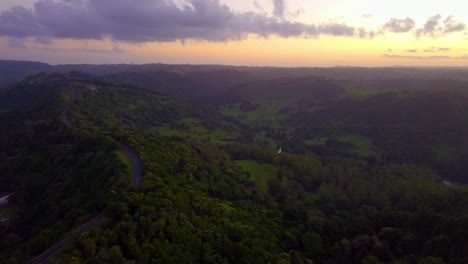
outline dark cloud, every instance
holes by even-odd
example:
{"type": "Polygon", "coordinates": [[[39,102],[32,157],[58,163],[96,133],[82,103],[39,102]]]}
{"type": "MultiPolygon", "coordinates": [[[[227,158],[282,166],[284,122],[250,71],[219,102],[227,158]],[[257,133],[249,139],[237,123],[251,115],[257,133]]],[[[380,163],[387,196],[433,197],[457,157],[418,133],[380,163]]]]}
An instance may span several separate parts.
{"type": "Polygon", "coordinates": [[[455,20],[456,19],[452,16],[448,16],[444,21],[445,28],[444,29],[444,33],[450,33],[463,31],[465,28],[465,24],[455,20]]]}
{"type": "Polygon", "coordinates": [[[54,44],[53,39],[49,37],[38,36],[40,37],[36,37],[34,41],[35,43],[40,44],[46,45],[50,45],[54,44]]]}
{"type": "Polygon", "coordinates": [[[317,27],[318,31],[324,34],[336,36],[353,36],[355,31],[355,29],[344,24],[334,23],[332,24],[321,24],[321,25],[317,27]]]}
{"type": "Polygon", "coordinates": [[[463,31],[466,27],[464,23],[457,21],[453,16],[449,16],[442,22],[442,15],[436,15],[429,18],[422,28],[416,29],[416,34],[419,38],[419,36],[426,36],[437,37],[452,33],[459,32],[463,31]]]}
{"type": "Polygon", "coordinates": [[[81,47],[77,48],[58,48],[52,45],[48,42],[42,43],[35,40],[29,43],[29,42],[22,38],[8,38],[8,45],[13,48],[22,49],[31,47],[30,44],[40,44],[33,47],[38,50],[50,52],[74,53],[79,52],[91,53],[112,54],[125,53],[128,51],[120,47],[119,43],[116,42],[112,43],[112,47],[107,49],[94,47],[86,41],[82,41],[81,47]]]}
{"type": "Polygon", "coordinates": [[[438,14],[429,18],[422,28],[421,28],[416,31],[416,35],[418,36],[423,35],[429,35],[434,36],[434,35],[438,30],[438,26],[442,17],[438,14]]]}
{"type": "Polygon", "coordinates": [[[4,11],[0,14],[0,34],[6,36],[15,38],[19,38],[29,36],[36,36],[41,35],[45,33],[38,22],[34,13],[30,10],[20,6],[16,6],[11,9],[4,11]]]}
{"type": "Polygon", "coordinates": [[[376,35],[374,31],[368,31],[364,28],[360,28],[356,30],[357,34],[358,37],[362,39],[368,38],[369,39],[373,39],[375,36],[376,35]]]}
{"type": "Polygon", "coordinates": [[[386,31],[397,33],[405,33],[411,31],[415,26],[415,20],[411,18],[407,17],[408,18],[400,19],[392,18],[382,27],[386,31]]]}
{"type": "Polygon", "coordinates": [[[273,0],[273,3],[274,7],[273,12],[274,16],[279,18],[283,18],[285,14],[285,0],[273,0]]]}
{"type": "Polygon", "coordinates": [[[107,49],[97,48],[91,47],[87,45],[83,45],[83,46],[77,49],[57,48],[58,47],[48,46],[41,46],[36,48],[36,49],[49,52],[73,53],[81,52],[85,53],[104,54],[115,54],[124,53],[128,51],[123,49],[122,49],[118,46],[114,45],[111,49],[107,49]]]}
{"type": "MultiPolygon", "coordinates": [[[[354,37],[356,28],[341,23],[309,24],[287,21],[282,18],[269,16],[253,12],[235,12],[217,0],[187,0],[186,4],[178,5],[172,1],[150,0],[39,0],[31,10],[18,6],[0,13],[0,36],[5,36],[18,38],[31,37],[69,38],[76,39],[101,39],[110,38],[114,40],[129,42],[172,41],[190,39],[212,41],[240,40],[251,34],[266,37],[273,35],[284,37],[295,37],[304,36],[315,37],[321,35],[343,36],[354,37]]],[[[275,1],[275,15],[284,15],[284,1],[275,1]]]]}
{"type": "Polygon", "coordinates": [[[409,50],[405,50],[405,52],[412,53],[417,53],[418,52],[417,49],[407,49],[409,50]]]}

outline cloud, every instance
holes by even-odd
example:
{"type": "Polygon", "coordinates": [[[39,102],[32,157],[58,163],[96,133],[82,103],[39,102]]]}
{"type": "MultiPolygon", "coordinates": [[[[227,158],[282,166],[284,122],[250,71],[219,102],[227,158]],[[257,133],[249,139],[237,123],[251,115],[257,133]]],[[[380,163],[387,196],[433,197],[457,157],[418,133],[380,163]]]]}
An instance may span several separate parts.
{"type": "Polygon", "coordinates": [[[252,2],[254,3],[252,3],[254,8],[258,10],[263,10],[263,8],[261,4],[257,1],[256,0],[252,2]]]}
{"type": "Polygon", "coordinates": [[[443,17],[439,14],[429,18],[426,22],[423,27],[416,30],[416,36],[420,37],[421,36],[439,37],[448,34],[462,31],[466,28],[465,24],[456,20],[453,16],[449,16],[441,23],[443,17]]]}
{"type": "Polygon", "coordinates": [[[283,18],[285,14],[285,0],[273,0],[273,3],[274,7],[273,12],[274,16],[279,18],[283,18]]]}
{"type": "Polygon", "coordinates": [[[407,49],[409,50],[405,50],[405,52],[412,53],[417,53],[418,52],[417,49],[407,49]]]}
{"type": "Polygon", "coordinates": [[[19,49],[23,49],[33,47],[39,50],[53,52],[74,53],[78,52],[93,53],[102,53],[111,54],[124,53],[128,52],[128,50],[121,48],[118,42],[113,42],[112,47],[106,48],[102,48],[94,47],[87,41],[82,41],[80,48],[59,48],[50,44],[54,44],[46,41],[46,40],[42,43],[36,39],[32,39],[31,41],[21,38],[7,38],[8,44],[11,48],[19,49]]]}
{"type": "Polygon", "coordinates": [[[367,13],[363,14],[362,13],[362,17],[366,19],[372,18],[373,16],[373,14],[367,13]]]}
{"type": "Polygon", "coordinates": [[[302,8],[300,8],[289,12],[288,15],[290,17],[295,17],[300,16],[300,15],[305,13],[305,10],[302,8]]]}
{"type": "Polygon", "coordinates": [[[365,38],[367,34],[367,32],[364,28],[360,28],[358,32],[359,32],[358,35],[359,33],[359,38],[365,38]]]}
{"type": "Polygon", "coordinates": [[[383,27],[384,30],[395,33],[405,33],[411,31],[415,26],[415,20],[411,18],[407,17],[408,18],[402,19],[391,18],[383,27]]]}
{"type": "Polygon", "coordinates": [[[22,49],[27,47],[26,46],[24,39],[14,38],[8,38],[8,46],[12,48],[18,49],[22,49]]]}
{"type": "Polygon", "coordinates": [[[431,47],[429,48],[424,50],[425,53],[431,53],[442,52],[446,52],[451,51],[451,48],[437,47],[431,47]]]}
{"type": "MultiPolygon", "coordinates": [[[[88,41],[83,41],[80,49],[78,50],[80,51],[90,53],[123,53],[128,52],[124,49],[120,48],[120,46],[118,42],[113,42],[112,44],[112,48],[110,49],[97,48],[90,45],[88,41]]],[[[66,52],[70,51],[71,50],[66,50],[66,52]]]]}
{"type": "Polygon", "coordinates": [[[273,35],[284,37],[314,37],[325,35],[353,37],[357,31],[354,27],[341,23],[308,24],[289,21],[283,18],[285,11],[284,1],[275,1],[275,17],[253,12],[235,12],[226,5],[217,0],[188,0],[183,4],[177,4],[172,1],[150,0],[40,0],[30,9],[18,6],[0,13],[0,36],[20,38],[33,37],[33,38],[46,37],[52,38],[89,39],[99,40],[106,39],[132,43],[147,42],[183,41],[188,39],[210,41],[218,41],[241,40],[251,34],[267,38],[273,35]]]}
{"type": "Polygon", "coordinates": [[[421,28],[416,31],[416,35],[418,36],[423,35],[429,35],[433,36],[436,32],[439,24],[442,17],[438,14],[429,18],[422,28],[421,28]]]}
{"type": "Polygon", "coordinates": [[[124,49],[123,49],[118,45],[113,45],[112,50],[113,53],[124,53],[128,51],[124,49]]]}
{"type": "Polygon", "coordinates": [[[462,60],[468,59],[468,56],[455,57],[445,56],[413,56],[397,55],[389,54],[385,54],[381,57],[388,58],[404,59],[421,60],[434,60],[451,59],[455,59],[459,60],[460,59],[464,59],[462,60]]]}
{"type": "Polygon", "coordinates": [[[332,24],[322,24],[317,27],[318,31],[324,34],[336,36],[353,36],[354,34],[355,28],[351,27],[344,24],[334,23],[332,24]]]}
{"type": "Polygon", "coordinates": [[[448,16],[444,21],[445,28],[444,29],[444,33],[450,33],[463,31],[465,28],[465,24],[455,20],[453,16],[448,16]]]}
{"type": "Polygon", "coordinates": [[[439,52],[444,52],[451,51],[451,48],[437,48],[436,51],[439,52]]]}
{"type": "Polygon", "coordinates": [[[376,33],[373,31],[368,31],[364,28],[360,28],[356,30],[356,32],[357,36],[362,39],[368,38],[369,39],[373,39],[375,37],[376,33]]]}
{"type": "Polygon", "coordinates": [[[34,41],[36,43],[46,45],[50,45],[54,44],[53,39],[49,38],[51,37],[46,37],[40,36],[38,37],[36,37],[34,41]]]}
{"type": "Polygon", "coordinates": [[[82,52],[84,53],[105,54],[111,54],[124,53],[128,51],[123,49],[122,49],[117,46],[113,46],[111,49],[107,49],[88,47],[87,45],[83,45],[83,46],[77,49],[57,48],[58,47],[47,46],[37,47],[38,51],[39,50],[50,52],[72,53],[82,52]]]}

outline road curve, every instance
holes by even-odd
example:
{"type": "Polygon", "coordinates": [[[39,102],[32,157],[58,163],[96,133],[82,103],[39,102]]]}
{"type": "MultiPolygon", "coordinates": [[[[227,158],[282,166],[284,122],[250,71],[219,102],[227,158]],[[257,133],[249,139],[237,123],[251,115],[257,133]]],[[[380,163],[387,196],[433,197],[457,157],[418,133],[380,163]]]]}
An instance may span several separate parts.
{"type": "Polygon", "coordinates": [[[136,186],[140,185],[141,181],[142,167],[141,162],[139,158],[135,152],[129,147],[125,145],[121,144],[119,144],[118,149],[124,153],[129,159],[131,161],[132,167],[132,173],[133,177],[132,182],[132,186],[136,186]]]}
{"type": "MultiPolygon", "coordinates": [[[[104,213],[100,213],[100,214],[86,223],[81,226],[71,234],[59,242],[48,249],[44,252],[27,263],[30,264],[39,264],[44,262],[48,258],[54,254],[59,251],[69,242],[87,230],[91,227],[98,224],[104,217],[104,213]]],[[[131,185],[135,187],[140,185],[142,177],[142,165],[140,160],[137,154],[129,147],[123,144],[118,144],[118,149],[124,153],[131,162],[132,166],[132,174],[133,176],[131,185]]],[[[71,105],[75,102],[76,98],[76,91],[74,87],[71,87],[71,95],[69,100],[65,106],[63,112],[62,110],[61,119],[67,128],[75,128],[71,122],[68,117],[68,111],[71,105]]]]}

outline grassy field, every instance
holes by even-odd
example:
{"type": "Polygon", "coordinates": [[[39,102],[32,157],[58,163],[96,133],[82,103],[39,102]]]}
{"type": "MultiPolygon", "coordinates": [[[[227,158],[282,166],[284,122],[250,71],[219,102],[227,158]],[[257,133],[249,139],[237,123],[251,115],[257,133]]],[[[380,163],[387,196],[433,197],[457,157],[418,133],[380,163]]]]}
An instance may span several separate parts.
{"type": "Polygon", "coordinates": [[[268,183],[269,179],[275,176],[277,168],[271,164],[265,163],[260,163],[256,161],[252,160],[239,160],[235,162],[250,174],[252,179],[260,190],[261,192],[266,193],[268,192],[268,183]]]}
{"type": "Polygon", "coordinates": [[[273,128],[281,128],[281,122],[287,118],[289,114],[280,113],[280,110],[284,107],[291,105],[292,101],[290,100],[257,100],[252,103],[259,105],[257,109],[252,111],[242,111],[240,108],[240,103],[221,106],[218,110],[224,115],[230,117],[235,118],[239,120],[243,123],[247,125],[265,125],[269,126],[273,128]]]}
{"type": "Polygon", "coordinates": [[[373,144],[372,143],[368,138],[363,137],[359,135],[352,134],[348,134],[340,137],[339,136],[339,140],[352,144],[353,146],[350,151],[354,154],[358,155],[360,157],[370,157],[376,155],[373,144]]]}
{"type": "Polygon", "coordinates": [[[231,134],[221,129],[209,130],[203,127],[191,127],[187,130],[181,130],[164,126],[160,126],[162,127],[157,127],[153,130],[161,136],[166,137],[176,136],[179,137],[188,137],[199,140],[207,140],[215,144],[222,145],[228,144],[228,143],[237,141],[235,139],[236,135],[235,133],[231,134]]]}
{"type": "Polygon", "coordinates": [[[325,146],[326,143],[328,138],[326,137],[320,137],[322,138],[317,138],[306,140],[305,139],[304,144],[311,146],[325,146]]]}

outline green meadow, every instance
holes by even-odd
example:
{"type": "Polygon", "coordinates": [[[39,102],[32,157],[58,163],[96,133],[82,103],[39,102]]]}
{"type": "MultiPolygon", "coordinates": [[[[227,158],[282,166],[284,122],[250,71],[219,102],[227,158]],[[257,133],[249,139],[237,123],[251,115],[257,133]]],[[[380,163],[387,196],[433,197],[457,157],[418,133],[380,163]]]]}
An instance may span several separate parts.
{"type": "Polygon", "coordinates": [[[235,162],[249,173],[252,179],[257,186],[261,192],[266,193],[268,192],[268,181],[276,175],[277,168],[271,164],[265,163],[260,163],[256,161],[252,160],[239,160],[235,162]]]}

